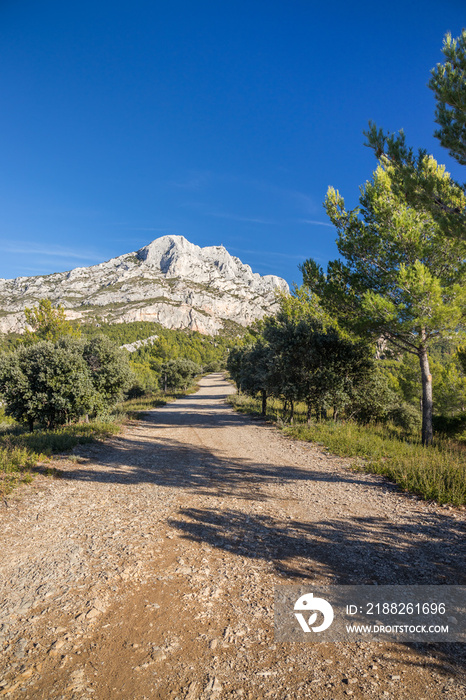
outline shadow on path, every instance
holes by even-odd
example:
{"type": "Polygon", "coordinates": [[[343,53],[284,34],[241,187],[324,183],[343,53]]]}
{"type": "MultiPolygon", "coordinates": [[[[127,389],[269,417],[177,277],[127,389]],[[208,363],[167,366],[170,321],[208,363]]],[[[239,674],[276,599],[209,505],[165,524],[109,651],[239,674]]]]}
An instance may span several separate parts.
{"type": "MultiPolygon", "coordinates": [[[[451,514],[434,512],[415,512],[402,523],[383,517],[341,515],[315,519],[311,512],[307,519],[272,515],[265,510],[293,510],[293,485],[318,481],[363,486],[378,495],[382,492],[389,496],[397,488],[391,484],[348,471],[300,467],[292,464],[271,465],[259,460],[232,458],[225,452],[212,453],[207,448],[160,436],[160,431],[153,443],[146,439],[115,438],[111,444],[91,449],[92,469],[83,465],[63,474],[62,478],[105,483],[137,484],[142,483],[155,484],[189,494],[207,497],[237,500],[226,506],[184,508],[168,523],[185,539],[200,542],[241,557],[271,562],[276,573],[286,582],[311,582],[323,577],[340,584],[447,584],[466,585],[466,548],[465,525],[451,514]],[[265,486],[289,484],[286,501],[270,500],[265,486]],[[251,515],[241,511],[241,501],[258,504],[251,515]]],[[[251,420],[218,403],[218,396],[194,395],[156,411],[149,412],[143,426],[144,430],[181,427],[203,430],[237,427],[239,441],[241,427],[251,425],[251,420]],[[207,402],[199,405],[199,397],[207,402]]],[[[464,664],[465,649],[456,645],[417,645],[411,645],[426,656],[424,664],[439,670],[438,662],[464,664]],[[427,659],[433,653],[437,659],[427,659]]],[[[298,492],[297,502],[302,500],[298,492]]]]}

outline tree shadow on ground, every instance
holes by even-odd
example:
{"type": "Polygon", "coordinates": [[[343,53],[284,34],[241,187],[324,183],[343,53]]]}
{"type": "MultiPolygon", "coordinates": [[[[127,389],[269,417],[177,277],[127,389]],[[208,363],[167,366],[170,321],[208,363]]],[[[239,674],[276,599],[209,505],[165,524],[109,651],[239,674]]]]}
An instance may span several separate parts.
{"type": "Polygon", "coordinates": [[[312,509],[312,482],[327,482],[330,498],[333,484],[346,484],[349,490],[355,487],[364,487],[369,502],[373,496],[389,495],[398,488],[382,478],[331,467],[323,456],[323,469],[287,463],[276,465],[244,458],[231,458],[226,451],[213,454],[205,447],[159,437],[156,442],[116,437],[103,445],[78,447],[76,451],[87,455],[88,464],[67,464],[60,475],[65,479],[129,485],[151,484],[208,497],[234,500],[236,509],[190,509],[179,512],[183,520],[171,523],[185,536],[252,558],[262,558],[276,562],[276,571],[285,576],[311,579],[324,571],[340,583],[442,583],[466,585],[466,566],[465,525],[451,514],[435,512],[414,512],[412,518],[402,523],[383,517],[345,515],[341,518],[276,520],[265,511],[275,503],[275,511],[293,510],[293,502],[299,505],[303,498],[302,488],[309,487],[309,505],[312,509]],[[257,502],[256,513],[250,516],[241,510],[241,502],[257,502]],[[288,485],[282,506],[273,486],[288,485]],[[311,563],[305,571],[294,563],[296,556],[311,563]],[[313,562],[319,562],[320,570],[313,573],[313,562]]]}
{"type": "MultiPolygon", "coordinates": [[[[179,519],[170,519],[169,524],[180,532],[183,538],[206,543],[213,547],[244,557],[269,561],[284,583],[318,584],[329,583],[345,585],[428,585],[437,584],[466,585],[464,528],[451,516],[426,515],[420,525],[417,521],[399,528],[393,522],[373,517],[354,517],[350,523],[347,519],[328,519],[310,523],[291,519],[280,521],[266,514],[246,514],[238,510],[214,510],[186,508],[181,510],[179,519]]],[[[422,655],[418,660],[404,659],[403,663],[428,667],[434,672],[454,674],[466,681],[466,644],[440,644],[410,643],[403,645],[422,655]]]]}
{"type": "MultiPolygon", "coordinates": [[[[268,561],[283,583],[305,583],[332,582],[340,584],[447,584],[466,585],[465,526],[449,513],[415,512],[402,523],[383,517],[346,515],[315,520],[304,516],[286,517],[286,512],[302,501],[301,489],[312,482],[345,483],[349,487],[364,487],[368,499],[396,491],[397,487],[381,478],[331,467],[323,455],[315,454],[316,466],[311,468],[292,464],[292,456],[278,465],[247,458],[232,458],[227,451],[216,450],[215,456],[202,442],[203,432],[213,428],[251,426],[251,419],[209,400],[203,407],[187,400],[148,414],[148,419],[141,424],[142,438],[136,438],[116,437],[105,444],[82,447],[82,454],[87,456],[88,464],[68,465],[61,476],[66,479],[129,485],[150,484],[212,498],[233,499],[233,507],[183,508],[170,524],[184,538],[207,544],[241,557],[268,561]],[[200,444],[196,445],[160,436],[162,426],[194,429],[200,444]],[[287,484],[289,494],[283,504],[273,494],[273,486],[287,484]],[[254,514],[242,512],[241,507],[251,501],[255,501],[254,514]],[[151,424],[159,431],[153,442],[146,436],[151,424]],[[267,510],[272,507],[284,515],[273,517],[267,510]],[[317,466],[320,458],[324,468],[317,466]]],[[[423,665],[438,671],[440,662],[451,673],[451,663],[464,669],[464,648],[457,645],[415,645],[410,645],[424,655],[423,665]]]]}
{"type": "Polygon", "coordinates": [[[248,514],[238,510],[187,508],[180,510],[180,520],[172,519],[169,524],[178,530],[183,537],[207,544],[247,558],[270,560],[278,574],[290,579],[312,581],[323,577],[343,585],[366,584],[398,584],[402,585],[427,584],[447,584],[466,585],[464,528],[452,517],[427,514],[420,525],[417,520],[401,527],[386,519],[370,517],[337,518],[306,522],[291,519],[279,520],[267,514],[248,514]]]}
{"type": "MultiPolygon", "coordinates": [[[[208,448],[182,442],[172,439],[158,437],[156,443],[143,440],[116,437],[102,445],[79,446],[74,449],[75,455],[80,455],[80,465],[68,466],[62,473],[62,478],[107,483],[111,482],[128,484],[149,483],[177,489],[189,489],[200,495],[217,497],[264,501],[271,498],[263,488],[269,484],[285,484],[291,482],[311,482],[320,481],[332,483],[343,482],[349,485],[363,485],[377,491],[382,488],[385,492],[398,491],[397,487],[387,482],[381,477],[375,480],[362,473],[322,470],[290,464],[276,465],[244,458],[231,458],[226,450],[213,455],[208,448]]],[[[327,457],[322,457],[323,463],[327,465],[327,457]]]]}

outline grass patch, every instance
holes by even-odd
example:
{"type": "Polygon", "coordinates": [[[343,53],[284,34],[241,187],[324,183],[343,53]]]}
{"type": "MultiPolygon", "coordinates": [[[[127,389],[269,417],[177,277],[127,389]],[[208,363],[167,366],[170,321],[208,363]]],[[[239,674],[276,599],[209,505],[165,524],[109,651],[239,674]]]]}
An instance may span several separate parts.
{"type": "Polygon", "coordinates": [[[119,417],[125,418],[136,419],[140,418],[143,412],[165,405],[169,401],[175,399],[170,395],[163,396],[157,393],[155,394],[149,394],[137,398],[129,399],[116,405],[115,411],[119,417]]]}
{"type": "Polygon", "coordinates": [[[52,455],[68,452],[79,444],[90,443],[118,433],[121,429],[121,424],[128,419],[141,418],[143,412],[160,406],[196,391],[198,387],[194,382],[186,391],[163,394],[156,393],[124,401],[117,404],[106,419],[94,420],[87,423],[78,423],[51,430],[39,429],[29,432],[10,417],[5,416],[4,411],[0,407],[0,497],[4,497],[20,484],[31,482],[34,474],[41,464],[40,472],[54,476],[59,475],[56,469],[47,466],[47,462],[52,455]]]}
{"type": "Polygon", "coordinates": [[[148,394],[135,398],[126,400],[117,404],[114,410],[116,415],[121,419],[129,418],[132,419],[137,419],[141,418],[143,413],[154,408],[163,406],[185,396],[196,392],[200,388],[195,380],[186,390],[164,393],[156,392],[148,394]]]}
{"type": "Polygon", "coordinates": [[[21,445],[34,452],[49,456],[60,453],[69,451],[78,444],[84,444],[92,442],[98,439],[103,439],[119,432],[121,427],[117,421],[105,421],[95,420],[88,423],[79,423],[65,426],[52,430],[35,430],[31,433],[27,432],[14,437],[13,440],[21,445]]]}
{"type": "MultiPolygon", "coordinates": [[[[52,455],[67,452],[77,445],[92,442],[97,439],[102,439],[118,432],[121,426],[115,421],[92,421],[88,423],[82,423],[65,426],[52,430],[36,430],[30,433],[17,424],[10,425],[8,429],[4,429],[0,435],[0,496],[4,496],[11,492],[18,485],[24,483],[30,483],[38,465],[47,461],[52,455]]],[[[44,472],[56,476],[56,470],[45,467],[44,472]]]]}
{"type": "MultiPolygon", "coordinates": [[[[383,475],[405,491],[418,495],[426,500],[457,506],[466,505],[466,446],[459,441],[437,436],[434,446],[425,449],[416,437],[407,438],[402,436],[400,431],[394,427],[377,425],[363,426],[350,421],[342,422],[325,421],[313,423],[309,426],[303,422],[304,412],[301,406],[295,414],[297,421],[294,425],[282,425],[280,411],[281,403],[271,401],[267,413],[267,418],[273,420],[279,424],[285,434],[297,439],[322,444],[335,454],[344,457],[359,458],[351,467],[356,470],[383,475]]],[[[233,395],[230,399],[231,404],[238,410],[245,413],[260,414],[260,401],[248,397],[233,395]]]]}
{"type": "Polygon", "coordinates": [[[36,465],[40,459],[40,455],[37,455],[25,448],[6,445],[0,447],[0,497],[4,497],[9,493],[17,486],[22,483],[30,483],[32,480],[32,470],[36,465]]]}

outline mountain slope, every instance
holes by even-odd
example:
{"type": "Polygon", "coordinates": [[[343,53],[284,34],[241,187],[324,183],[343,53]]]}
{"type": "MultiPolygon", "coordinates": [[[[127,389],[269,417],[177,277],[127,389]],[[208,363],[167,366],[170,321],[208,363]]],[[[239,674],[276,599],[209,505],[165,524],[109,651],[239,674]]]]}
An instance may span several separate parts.
{"type": "Polygon", "coordinates": [[[68,318],[86,321],[102,321],[119,323],[133,321],[155,321],[169,328],[187,328],[214,335],[230,320],[244,326],[276,310],[276,290],[287,291],[289,285],[282,279],[273,275],[261,276],[228,252],[223,246],[198,247],[182,236],[164,236],[135,252],[120,256],[100,264],[45,276],[21,277],[11,280],[0,280],[0,330],[4,332],[25,330],[24,308],[33,306],[42,298],[50,298],[54,304],[63,304],[68,318]]]}

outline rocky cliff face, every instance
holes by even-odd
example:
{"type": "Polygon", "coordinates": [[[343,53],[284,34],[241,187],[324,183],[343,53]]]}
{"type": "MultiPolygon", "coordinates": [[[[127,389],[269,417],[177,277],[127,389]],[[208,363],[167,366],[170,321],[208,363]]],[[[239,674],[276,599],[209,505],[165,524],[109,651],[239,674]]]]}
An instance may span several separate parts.
{"type": "Polygon", "coordinates": [[[244,326],[276,310],[275,294],[277,290],[288,291],[288,284],[282,279],[272,275],[260,276],[237,258],[230,255],[223,246],[201,247],[192,244],[182,236],[163,236],[136,252],[124,255],[94,266],[45,276],[21,277],[11,280],[0,280],[0,330],[22,332],[26,326],[23,308],[35,306],[41,298],[48,298],[65,308],[68,318],[101,322],[155,321],[169,328],[186,328],[213,335],[219,332],[229,320],[244,326]]]}

